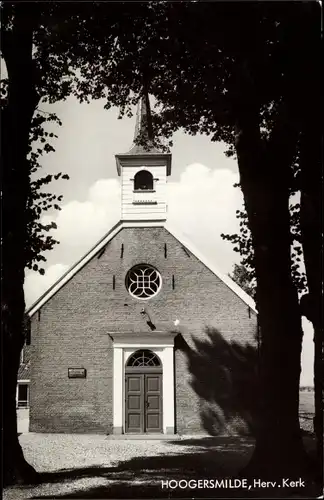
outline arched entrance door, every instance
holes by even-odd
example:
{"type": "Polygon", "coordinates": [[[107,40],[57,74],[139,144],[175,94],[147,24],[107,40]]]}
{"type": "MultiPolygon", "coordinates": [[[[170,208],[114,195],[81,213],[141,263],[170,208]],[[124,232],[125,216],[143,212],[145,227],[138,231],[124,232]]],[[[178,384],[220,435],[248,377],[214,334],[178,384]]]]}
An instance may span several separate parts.
{"type": "Polygon", "coordinates": [[[128,359],[125,368],[125,433],[161,433],[163,428],[162,419],[162,364],[159,358],[153,351],[146,349],[136,350],[128,359]]]}

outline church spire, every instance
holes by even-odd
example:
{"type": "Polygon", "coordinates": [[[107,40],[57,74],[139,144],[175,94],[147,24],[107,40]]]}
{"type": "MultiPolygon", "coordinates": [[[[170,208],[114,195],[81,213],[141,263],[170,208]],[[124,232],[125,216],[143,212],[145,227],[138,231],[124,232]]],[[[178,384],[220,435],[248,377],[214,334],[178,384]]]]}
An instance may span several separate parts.
{"type": "Polygon", "coordinates": [[[157,148],[155,144],[152,124],[152,120],[148,93],[145,87],[139,100],[137,109],[135,130],[133,144],[130,150],[127,153],[115,155],[118,174],[122,177],[121,188],[121,219],[124,221],[156,221],[165,222],[167,214],[167,207],[166,190],[167,176],[171,174],[171,154],[157,148]]]}
{"type": "Polygon", "coordinates": [[[134,143],[141,135],[145,137],[147,141],[153,141],[153,137],[152,122],[150,105],[149,98],[148,94],[141,97],[138,103],[136,118],[135,132],[134,137],[134,143]]]}
{"type": "Polygon", "coordinates": [[[161,151],[154,146],[154,141],[152,124],[152,120],[150,104],[148,93],[144,93],[140,99],[138,103],[137,111],[136,116],[136,121],[134,137],[133,144],[131,148],[127,154],[136,155],[146,154],[151,153],[161,153],[161,151]]]}

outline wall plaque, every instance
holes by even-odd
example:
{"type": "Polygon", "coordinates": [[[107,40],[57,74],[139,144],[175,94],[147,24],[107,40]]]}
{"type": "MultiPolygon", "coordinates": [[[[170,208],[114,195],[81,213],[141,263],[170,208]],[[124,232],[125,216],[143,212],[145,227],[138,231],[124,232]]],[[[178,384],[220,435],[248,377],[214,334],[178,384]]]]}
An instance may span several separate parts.
{"type": "Polygon", "coordinates": [[[71,378],[86,378],[86,369],[84,368],[68,368],[68,377],[71,378]]]}

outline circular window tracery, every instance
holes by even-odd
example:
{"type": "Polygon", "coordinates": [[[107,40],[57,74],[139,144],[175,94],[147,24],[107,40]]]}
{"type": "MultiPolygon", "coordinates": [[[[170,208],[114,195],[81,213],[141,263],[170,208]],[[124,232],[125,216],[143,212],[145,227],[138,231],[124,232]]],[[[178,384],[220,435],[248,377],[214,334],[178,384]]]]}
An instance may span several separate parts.
{"type": "Polygon", "coordinates": [[[126,277],[126,286],[130,294],[134,297],[141,299],[148,299],[156,295],[159,291],[162,285],[162,279],[160,273],[153,267],[149,265],[145,264],[139,264],[141,265],[134,266],[128,273],[126,277]]]}
{"type": "Polygon", "coordinates": [[[131,355],[127,362],[127,367],[160,367],[161,365],[160,359],[158,357],[155,353],[150,350],[139,350],[137,351],[131,355]]]}

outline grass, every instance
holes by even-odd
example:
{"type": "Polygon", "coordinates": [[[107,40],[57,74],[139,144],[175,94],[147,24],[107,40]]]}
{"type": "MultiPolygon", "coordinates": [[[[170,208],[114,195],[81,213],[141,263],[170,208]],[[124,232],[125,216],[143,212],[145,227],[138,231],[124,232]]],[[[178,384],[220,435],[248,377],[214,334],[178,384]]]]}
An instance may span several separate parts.
{"type": "Polygon", "coordinates": [[[304,391],[300,391],[300,414],[306,413],[309,414],[314,414],[314,391],[306,390],[302,390],[304,391]]]}

